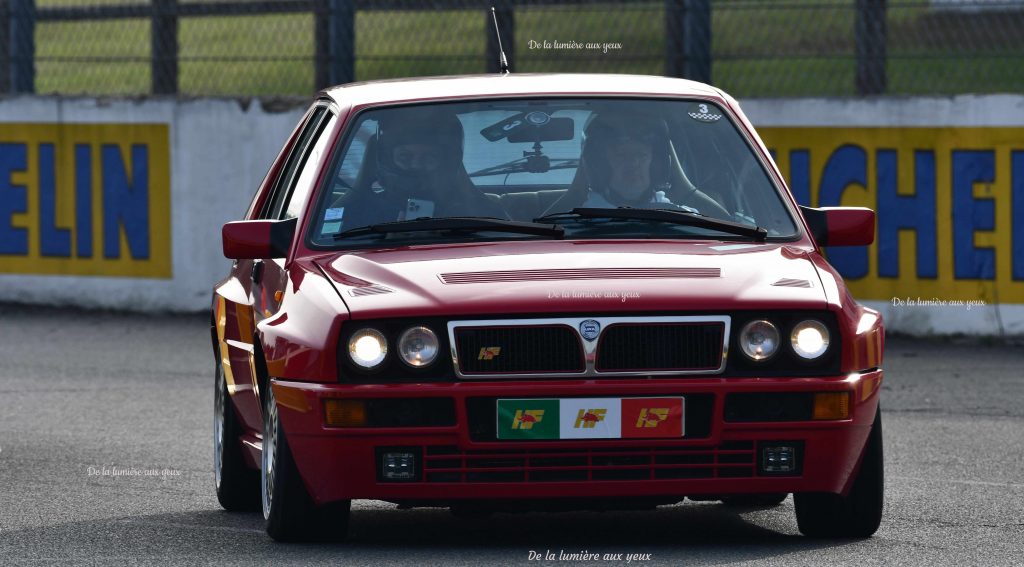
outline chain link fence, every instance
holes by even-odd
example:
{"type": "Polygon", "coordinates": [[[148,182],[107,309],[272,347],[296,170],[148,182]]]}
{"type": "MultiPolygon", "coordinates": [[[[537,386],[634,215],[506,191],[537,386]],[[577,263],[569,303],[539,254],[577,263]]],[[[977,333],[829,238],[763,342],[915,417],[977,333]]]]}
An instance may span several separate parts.
{"type": "Polygon", "coordinates": [[[633,73],[689,77],[710,82],[739,97],[1024,92],[1024,0],[684,0],[587,2],[567,0],[0,0],[0,91],[97,95],[179,94],[185,96],[306,96],[326,85],[355,80],[497,71],[497,49],[489,6],[494,5],[513,72],[568,72],[633,73]]]}

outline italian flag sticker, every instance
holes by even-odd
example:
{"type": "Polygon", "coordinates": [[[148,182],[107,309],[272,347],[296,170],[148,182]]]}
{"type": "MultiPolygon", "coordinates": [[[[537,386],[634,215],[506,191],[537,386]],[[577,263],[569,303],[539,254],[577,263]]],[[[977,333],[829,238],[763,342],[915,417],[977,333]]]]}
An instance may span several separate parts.
{"type": "Polygon", "coordinates": [[[497,404],[497,439],[561,439],[678,438],[684,436],[684,397],[659,397],[655,398],[577,398],[555,399],[498,399],[497,404]]]}

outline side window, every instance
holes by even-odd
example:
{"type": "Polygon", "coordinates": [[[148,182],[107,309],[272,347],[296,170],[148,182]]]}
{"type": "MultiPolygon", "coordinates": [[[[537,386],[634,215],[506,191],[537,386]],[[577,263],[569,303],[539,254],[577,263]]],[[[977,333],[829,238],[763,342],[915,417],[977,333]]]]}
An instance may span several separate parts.
{"type": "Polygon", "coordinates": [[[328,143],[337,121],[337,116],[329,112],[317,132],[315,140],[312,144],[311,149],[303,159],[301,170],[285,205],[285,212],[282,218],[287,219],[296,218],[305,206],[310,193],[314,186],[316,181],[317,166],[322,156],[327,150],[328,143]]]}
{"type": "Polygon", "coordinates": [[[286,163],[279,176],[275,185],[272,196],[267,202],[259,218],[268,219],[276,219],[280,218],[285,200],[292,186],[297,172],[305,155],[307,154],[311,139],[318,130],[327,111],[326,107],[318,106],[310,116],[299,135],[286,163]]]}

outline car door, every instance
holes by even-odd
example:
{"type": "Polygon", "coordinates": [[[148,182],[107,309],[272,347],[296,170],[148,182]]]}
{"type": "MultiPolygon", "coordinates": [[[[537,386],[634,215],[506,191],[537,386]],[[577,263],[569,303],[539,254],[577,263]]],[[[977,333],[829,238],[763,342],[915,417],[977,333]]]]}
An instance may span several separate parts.
{"type": "MultiPolygon", "coordinates": [[[[283,289],[285,281],[284,259],[239,260],[234,263],[229,284],[218,290],[218,302],[215,306],[218,332],[222,335],[221,350],[229,392],[245,429],[258,433],[262,428],[262,408],[257,366],[256,324],[277,311],[281,302],[275,298],[275,292],[283,289]]],[[[325,104],[317,103],[305,115],[289,147],[282,151],[283,162],[265,190],[267,194],[248,216],[250,220],[262,219],[275,220],[283,218],[287,213],[293,191],[297,184],[303,166],[319,135],[329,122],[328,115],[334,115],[325,104]]]]}
{"type": "MultiPolygon", "coordinates": [[[[310,133],[295,161],[282,175],[282,183],[268,209],[264,218],[282,221],[297,219],[306,207],[317,178],[318,167],[329,143],[333,129],[337,122],[337,114],[325,104],[315,110],[310,123],[310,133]]],[[[286,258],[256,260],[252,274],[252,288],[254,311],[254,324],[274,315],[280,308],[287,283],[286,258]]]]}

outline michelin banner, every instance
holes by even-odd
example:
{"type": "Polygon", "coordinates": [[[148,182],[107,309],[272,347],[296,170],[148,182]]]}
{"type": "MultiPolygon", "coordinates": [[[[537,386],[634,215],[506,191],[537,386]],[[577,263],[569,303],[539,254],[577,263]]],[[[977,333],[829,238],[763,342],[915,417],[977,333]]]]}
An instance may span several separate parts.
{"type": "Polygon", "coordinates": [[[242,215],[268,168],[304,111],[306,101],[266,108],[261,102],[218,99],[102,99],[48,96],[25,96],[0,99],[0,302],[149,311],[199,312],[210,307],[212,286],[226,274],[231,262],[222,257],[220,226],[242,215]]]}
{"type": "Polygon", "coordinates": [[[758,129],[800,204],[814,206],[865,206],[877,211],[876,243],[869,247],[827,250],[829,260],[844,276],[858,299],[942,305],[977,305],[993,303],[1024,303],[1024,128],[978,127],[925,128],[921,127],[866,128],[834,127],[769,127],[758,129]]]}
{"type": "Polygon", "coordinates": [[[170,278],[172,274],[171,257],[172,236],[170,228],[170,166],[167,124],[13,124],[4,124],[0,140],[0,252],[2,273],[80,276],[126,276],[148,278],[170,278]]]}

